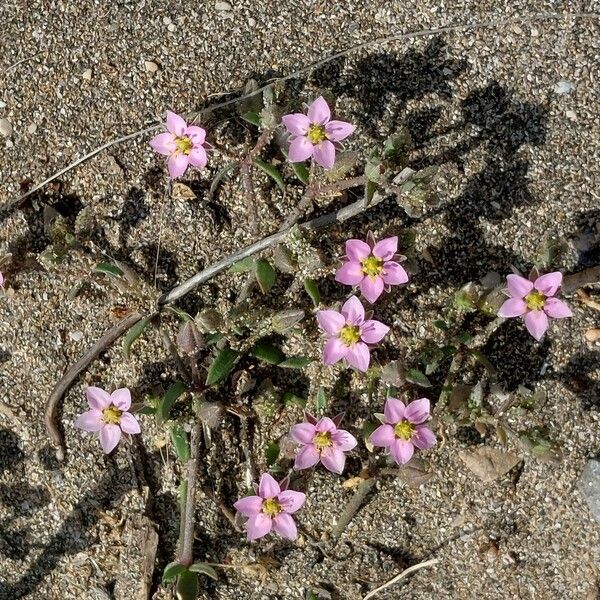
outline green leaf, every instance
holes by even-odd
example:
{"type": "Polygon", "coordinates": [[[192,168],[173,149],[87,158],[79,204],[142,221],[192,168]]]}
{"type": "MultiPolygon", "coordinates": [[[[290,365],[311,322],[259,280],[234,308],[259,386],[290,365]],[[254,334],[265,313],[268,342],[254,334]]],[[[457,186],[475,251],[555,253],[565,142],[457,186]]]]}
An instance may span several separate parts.
{"type": "Polygon", "coordinates": [[[285,406],[289,406],[291,407],[296,406],[302,409],[306,407],[307,403],[306,399],[297,395],[287,390],[284,394],[282,399],[285,406]]]}
{"type": "Polygon", "coordinates": [[[100,263],[95,266],[94,271],[98,273],[103,273],[109,276],[114,277],[120,278],[124,276],[124,272],[120,268],[115,265],[108,263],[100,263]]]}
{"type": "Polygon", "coordinates": [[[285,356],[281,349],[266,341],[258,341],[250,351],[250,355],[270,364],[278,365],[285,360],[285,356]]]}
{"type": "Polygon", "coordinates": [[[282,368],[297,369],[301,369],[305,367],[313,361],[313,359],[308,357],[300,356],[293,356],[287,358],[277,365],[282,368]]]}
{"type": "Polygon", "coordinates": [[[279,457],[280,452],[280,448],[279,444],[275,442],[270,442],[267,446],[265,450],[265,458],[267,466],[270,467],[276,463],[279,457]]]}
{"type": "Polygon", "coordinates": [[[123,342],[122,348],[124,356],[127,360],[130,358],[130,352],[132,344],[137,340],[152,320],[154,316],[150,315],[142,319],[132,326],[124,337],[123,342]]]}
{"type": "Polygon", "coordinates": [[[186,432],[177,424],[173,424],[170,429],[170,436],[178,458],[181,463],[185,464],[190,459],[190,448],[186,432]]]}
{"type": "Polygon", "coordinates": [[[394,158],[405,154],[410,150],[412,143],[411,137],[409,132],[406,128],[402,128],[399,132],[388,137],[384,142],[383,155],[384,158],[394,158]]]}
{"type": "Polygon", "coordinates": [[[178,577],[176,590],[178,600],[197,600],[199,589],[197,574],[185,569],[178,577]]]}
{"type": "Polygon", "coordinates": [[[319,387],[317,393],[315,405],[317,414],[322,414],[327,406],[327,400],[325,395],[325,391],[323,387],[319,387]]]}
{"type": "Polygon", "coordinates": [[[384,176],[385,168],[381,162],[378,158],[369,158],[365,166],[365,174],[370,182],[377,183],[384,181],[384,176]]]}
{"type": "Polygon", "coordinates": [[[439,329],[443,331],[447,331],[450,329],[448,324],[443,320],[435,320],[433,324],[439,329]]]}
{"type": "Polygon", "coordinates": [[[497,371],[496,369],[484,353],[478,350],[471,350],[470,352],[473,357],[484,367],[488,374],[492,379],[495,379],[497,375],[497,371]]]}
{"type": "Polygon", "coordinates": [[[212,196],[218,187],[221,182],[231,173],[239,167],[239,163],[232,162],[227,164],[220,169],[216,174],[214,178],[211,183],[209,191],[209,195],[212,196]]]}
{"type": "Polygon", "coordinates": [[[208,346],[214,345],[226,337],[223,334],[219,332],[213,332],[215,333],[210,333],[205,336],[205,341],[208,346]]]}
{"type": "Polygon", "coordinates": [[[377,190],[378,184],[372,181],[368,181],[365,186],[364,191],[364,201],[366,207],[370,205],[377,190]]]}
{"type": "Polygon", "coordinates": [[[186,567],[177,561],[173,561],[166,566],[163,572],[162,582],[167,582],[172,581],[175,577],[181,573],[186,570],[186,567]]]}
{"type": "Polygon", "coordinates": [[[415,368],[410,368],[406,373],[406,380],[412,383],[421,387],[432,387],[432,384],[426,375],[419,370],[415,368]]]}
{"type": "Polygon", "coordinates": [[[227,346],[218,353],[209,368],[206,381],[206,385],[214,385],[220,382],[228,376],[232,372],[234,367],[240,356],[240,353],[227,346]]]}
{"type": "Polygon", "coordinates": [[[202,574],[207,576],[215,580],[218,580],[218,576],[215,570],[211,566],[206,563],[202,562],[197,562],[199,563],[195,563],[189,567],[189,571],[202,574]]]}
{"type": "Polygon", "coordinates": [[[285,193],[286,191],[285,184],[281,174],[277,168],[270,164],[258,158],[253,161],[255,166],[256,166],[273,179],[280,189],[285,193]]]}
{"type": "Polygon", "coordinates": [[[144,406],[136,412],[139,414],[148,415],[153,415],[155,414],[157,409],[155,407],[151,406],[144,406]]]}
{"type": "Polygon", "coordinates": [[[255,259],[251,257],[247,257],[233,264],[228,270],[229,273],[242,273],[252,271],[255,267],[255,259]]]}
{"type": "Polygon", "coordinates": [[[240,116],[246,121],[254,125],[259,126],[261,125],[261,115],[255,112],[250,111],[243,114],[240,116]]]}
{"type": "Polygon", "coordinates": [[[320,291],[319,291],[317,283],[311,278],[308,277],[304,279],[304,287],[306,291],[312,300],[315,307],[319,306],[321,299],[320,291]]]}
{"type": "Polygon", "coordinates": [[[262,258],[256,261],[254,266],[256,279],[263,294],[268,293],[275,283],[276,279],[276,271],[266,259],[262,258]]]}
{"type": "Polygon", "coordinates": [[[297,178],[306,186],[309,182],[309,177],[310,179],[309,171],[303,163],[291,163],[292,168],[297,178]]]}
{"type": "Polygon", "coordinates": [[[168,420],[170,416],[170,412],[177,399],[187,390],[184,384],[180,382],[176,382],[169,387],[167,391],[163,396],[157,410],[157,417],[159,422],[162,423],[168,420]]]}
{"type": "Polygon", "coordinates": [[[183,310],[175,306],[169,305],[164,307],[164,310],[168,311],[172,313],[183,322],[187,322],[195,320],[190,314],[183,310]]]}

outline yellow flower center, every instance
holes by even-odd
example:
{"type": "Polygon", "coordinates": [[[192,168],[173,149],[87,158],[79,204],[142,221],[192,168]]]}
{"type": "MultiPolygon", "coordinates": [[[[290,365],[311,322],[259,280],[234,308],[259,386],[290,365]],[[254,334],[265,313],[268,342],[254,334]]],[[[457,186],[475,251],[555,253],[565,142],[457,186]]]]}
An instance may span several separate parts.
{"type": "Polygon", "coordinates": [[[121,416],[123,414],[121,410],[119,410],[116,406],[112,405],[102,411],[102,419],[104,423],[109,424],[113,424],[117,425],[120,424],[121,416]]]}
{"type": "Polygon", "coordinates": [[[177,137],[175,140],[176,147],[178,152],[179,152],[188,156],[193,148],[193,144],[191,140],[188,136],[183,136],[181,137],[177,137]]]}
{"type": "Polygon", "coordinates": [[[362,270],[365,275],[373,278],[377,276],[382,272],[383,268],[383,260],[372,255],[361,261],[362,270]]]}
{"type": "Polygon", "coordinates": [[[319,432],[314,436],[313,441],[314,445],[316,446],[318,450],[321,450],[332,445],[331,436],[330,432],[319,432]]]}
{"type": "Polygon", "coordinates": [[[525,301],[527,305],[530,310],[542,310],[545,304],[546,297],[540,291],[534,290],[525,297],[525,301]]]}
{"type": "Polygon", "coordinates": [[[403,440],[407,441],[411,439],[415,430],[415,426],[407,420],[404,420],[397,423],[394,428],[395,436],[403,440]]]}
{"type": "Polygon", "coordinates": [[[307,133],[307,137],[312,144],[317,144],[327,139],[327,135],[325,129],[322,125],[318,124],[313,124],[309,126],[307,133]]]}
{"type": "Polygon", "coordinates": [[[282,511],[282,506],[276,499],[272,498],[271,499],[267,499],[263,501],[262,508],[263,513],[271,517],[275,516],[282,511]]]}
{"type": "Polygon", "coordinates": [[[339,337],[343,343],[347,346],[352,346],[360,340],[360,330],[358,326],[352,325],[345,325],[340,332],[339,337]]]}

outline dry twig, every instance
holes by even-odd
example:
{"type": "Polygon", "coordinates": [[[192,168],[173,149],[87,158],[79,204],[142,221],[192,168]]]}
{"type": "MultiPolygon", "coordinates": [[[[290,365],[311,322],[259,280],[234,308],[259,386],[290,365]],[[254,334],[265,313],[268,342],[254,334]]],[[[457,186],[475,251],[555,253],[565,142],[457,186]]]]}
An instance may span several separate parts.
{"type": "Polygon", "coordinates": [[[385,590],[405,578],[409,575],[419,570],[435,565],[439,563],[439,559],[429,559],[431,560],[416,564],[408,568],[381,586],[370,592],[362,599],[365,600],[369,600],[379,593],[385,590]]]}

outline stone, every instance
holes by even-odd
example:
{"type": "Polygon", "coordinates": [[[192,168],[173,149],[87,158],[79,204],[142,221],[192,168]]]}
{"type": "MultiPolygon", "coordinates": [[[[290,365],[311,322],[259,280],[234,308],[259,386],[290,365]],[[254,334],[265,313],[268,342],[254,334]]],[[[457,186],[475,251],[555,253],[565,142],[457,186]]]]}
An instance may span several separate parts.
{"type": "Polygon", "coordinates": [[[578,480],[578,488],[584,497],[595,520],[600,524],[600,460],[593,459],[588,461],[578,480]]]}

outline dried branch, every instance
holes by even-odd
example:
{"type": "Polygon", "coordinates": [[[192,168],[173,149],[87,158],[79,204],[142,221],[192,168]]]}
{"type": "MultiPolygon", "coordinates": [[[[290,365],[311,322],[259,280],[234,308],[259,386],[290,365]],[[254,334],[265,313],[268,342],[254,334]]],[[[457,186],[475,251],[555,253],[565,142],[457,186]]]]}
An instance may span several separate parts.
{"type": "Polygon", "coordinates": [[[352,497],[344,509],[332,531],[332,538],[337,541],[361,507],[365,499],[377,481],[375,477],[371,477],[360,484],[352,497]]]}
{"type": "Polygon", "coordinates": [[[64,460],[64,452],[65,448],[64,437],[57,424],[57,412],[60,401],[79,375],[98,357],[100,353],[108,348],[135,324],[142,319],[142,315],[136,312],[126,317],[106,332],[77,362],[68,369],[56,385],[47,401],[44,420],[46,428],[53,442],[58,446],[56,456],[59,461],[64,460]]]}
{"type": "Polygon", "coordinates": [[[564,292],[569,293],[581,287],[594,283],[600,282],[600,265],[599,265],[574,274],[565,275],[563,279],[561,290],[564,292]]]}
{"type": "Polygon", "coordinates": [[[381,586],[373,590],[366,595],[362,600],[369,600],[379,593],[387,589],[418,570],[432,566],[439,563],[439,559],[429,559],[431,560],[416,564],[408,568],[381,586]]]}

